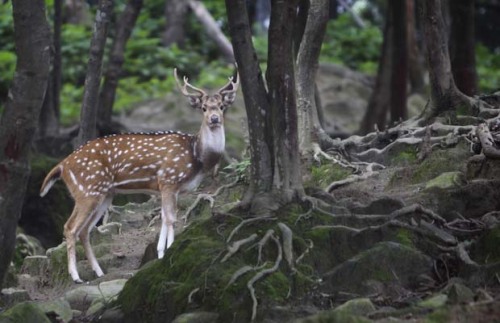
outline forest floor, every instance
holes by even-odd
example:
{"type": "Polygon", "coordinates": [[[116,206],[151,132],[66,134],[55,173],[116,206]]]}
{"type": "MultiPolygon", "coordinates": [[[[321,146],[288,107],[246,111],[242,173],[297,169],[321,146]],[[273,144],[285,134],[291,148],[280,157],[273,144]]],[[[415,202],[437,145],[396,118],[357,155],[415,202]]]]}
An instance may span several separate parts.
{"type": "MultiPolygon", "coordinates": [[[[313,187],[310,194],[329,201],[332,217],[342,217],[342,211],[354,218],[365,216],[396,218],[394,214],[417,204],[422,208],[409,212],[408,221],[400,225],[409,231],[401,240],[418,240],[414,245],[428,247],[421,237],[427,234],[420,225],[422,214],[429,215],[429,209],[451,222],[455,212],[459,213],[475,224],[486,213],[499,210],[500,185],[494,181],[496,164],[487,164],[491,181],[483,182],[474,178],[463,179],[469,166],[466,159],[472,156],[462,141],[461,147],[437,149],[440,159],[434,160],[434,164],[416,161],[415,152],[407,147],[399,148],[390,156],[383,169],[379,169],[370,177],[334,188],[327,192],[327,188],[335,176],[331,176],[332,169],[338,171],[339,165],[325,159],[313,166],[320,176],[305,174],[305,181],[321,187],[313,187]],[[444,173],[463,174],[438,184],[438,189],[429,188],[431,182],[444,173]],[[422,173],[422,169],[433,174],[422,173]],[[445,188],[439,185],[452,185],[445,188]]],[[[382,322],[406,321],[415,322],[485,322],[500,321],[500,279],[481,284],[471,283],[469,277],[459,277],[458,270],[465,267],[449,262],[434,262],[434,271],[419,276],[429,286],[413,288],[415,277],[407,284],[369,286],[367,293],[362,287],[356,291],[329,290],[324,286],[339,283],[327,275],[334,271],[323,268],[322,282],[310,289],[302,299],[290,299],[289,309],[294,319],[333,309],[347,300],[368,297],[377,309],[362,313],[365,319],[382,322]],[[443,274],[460,278],[456,286],[465,286],[467,291],[459,294],[463,299],[454,302],[447,288],[454,288],[454,280],[438,278],[443,274]],[[430,306],[414,305],[429,299],[434,300],[430,306]],[[447,297],[443,302],[441,294],[447,297]]],[[[154,219],[159,213],[159,201],[154,199],[144,203],[130,203],[124,206],[114,206],[110,214],[109,227],[114,234],[104,233],[102,240],[95,232],[94,248],[106,275],[96,279],[86,260],[78,262],[81,277],[89,282],[80,285],[70,282],[56,283],[50,280],[67,276],[65,268],[56,275],[50,274],[36,281],[27,276],[20,278],[17,288],[26,289],[30,299],[39,302],[53,301],[60,298],[69,300],[74,311],[76,303],[88,303],[85,308],[76,306],[79,311],[73,314],[73,322],[99,321],[98,311],[88,312],[97,297],[84,292],[78,301],[71,299],[72,291],[94,286],[103,291],[106,282],[120,282],[135,275],[143,263],[156,257],[155,252],[160,223],[154,219]]],[[[363,114],[363,106],[369,98],[371,80],[363,75],[329,66],[322,69],[320,88],[324,93],[323,101],[328,119],[336,121],[329,124],[329,132],[352,133],[363,114]]],[[[121,116],[119,121],[136,130],[181,129],[191,132],[196,131],[198,121],[188,108],[180,111],[169,109],[167,113],[162,113],[165,103],[153,101],[121,116]]],[[[348,228],[352,233],[345,235],[345,244],[353,249],[363,245],[391,239],[392,231],[381,228],[381,239],[374,228],[384,226],[379,223],[366,222],[360,227],[348,228]]],[[[228,113],[228,145],[233,144],[228,150],[230,156],[240,156],[244,148],[245,135],[240,132],[244,113],[241,99],[228,113]]],[[[191,206],[199,193],[214,193],[218,187],[230,181],[230,177],[215,179],[207,178],[197,192],[180,196],[178,219],[191,206]]],[[[328,258],[334,247],[317,251],[322,247],[344,242],[342,237],[336,238],[335,233],[341,233],[351,224],[331,225],[332,233],[326,244],[317,247],[314,256],[328,258]]],[[[220,209],[241,193],[243,185],[228,189],[216,199],[215,210],[220,213],[220,209]]],[[[179,221],[176,226],[176,239],[181,239],[197,215],[194,211],[188,222],[179,221]]],[[[431,222],[427,227],[438,236],[430,238],[442,242],[449,238],[447,231],[431,222]]],[[[280,319],[276,308],[270,308],[268,322],[286,322],[290,317],[284,316],[280,319]]],[[[361,248],[338,265],[358,260],[365,249],[361,248]]],[[[405,279],[395,263],[394,273],[401,282],[405,279]]],[[[65,249],[63,244],[53,254],[65,257],[65,249]]],[[[178,101],[179,97],[166,98],[168,107],[178,101]]],[[[351,273],[345,280],[360,278],[351,273]]],[[[115,295],[111,295],[103,303],[104,307],[115,295]]],[[[419,106],[424,100],[414,98],[419,106]]],[[[318,318],[306,322],[322,322],[318,318]]],[[[431,253],[434,259],[440,257],[431,253]]],[[[493,216],[500,220],[499,214],[493,216]]],[[[401,238],[399,229],[397,239],[401,238]]]]}

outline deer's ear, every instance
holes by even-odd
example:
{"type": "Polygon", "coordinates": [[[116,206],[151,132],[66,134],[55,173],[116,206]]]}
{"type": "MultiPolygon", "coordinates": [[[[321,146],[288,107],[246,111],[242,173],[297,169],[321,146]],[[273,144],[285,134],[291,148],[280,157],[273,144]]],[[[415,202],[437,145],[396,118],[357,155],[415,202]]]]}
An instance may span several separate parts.
{"type": "Polygon", "coordinates": [[[222,99],[222,103],[225,108],[229,107],[230,105],[234,103],[236,96],[236,92],[234,91],[225,91],[221,93],[222,99]]]}
{"type": "Polygon", "coordinates": [[[188,102],[191,107],[195,109],[201,109],[202,105],[202,103],[201,96],[197,96],[191,95],[189,96],[185,96],[188,98],[188,102]]]}

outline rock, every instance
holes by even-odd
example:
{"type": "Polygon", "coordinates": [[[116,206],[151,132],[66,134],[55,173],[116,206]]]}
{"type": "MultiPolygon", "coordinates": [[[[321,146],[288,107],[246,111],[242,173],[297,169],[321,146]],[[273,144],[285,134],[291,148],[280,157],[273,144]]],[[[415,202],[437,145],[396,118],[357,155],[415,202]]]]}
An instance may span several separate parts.
{"type": "Polygon", "coordinates": [[[405,206],[404,202],[399,199],[388,197],[383,197],[372,202],[368,205],[351,209],[352,212],[358,214],[366,214],[387,215],[395,211],[400,209],[405,206]]]}
{"type": "Polygon", "coordinates": [[[474,294],[472,290],[466,286],[462,284],[458,283],[452,283],[447,285],[443,291],[447,294],[448,298],[448,303],[453,304],[459,304],[472,302],[474,299],[474,294]]]}
{"type": "Polygon", "coordinates": [[[432,296],[429,298],[418,303],[418,306],[422,307],[435,309],[441,307],[442,307],[446,304],[448,300],[448,296],[445,294],[439,294],[432,296]]]}
{"type": "Polygon", "coordinates": [[[427,182],[425,188],[426,190],[434,188],[444,189],[448,189],[462,186],[462,185],[466,184],[465,178],[462,172],[455,171],[453,172],[447,172],[443,173],[427,182]]]}
{"type": "Polygon", "coordinates": [[[25,302],[18,304],[11,308],[0,314],[0,322],[5,323],[21,323],[19,322],[28,323],[51,323],[51,321],[41,309],[35,303],[29,302],[25,302]]]}
{"type": "Polygon", "coordinates": [[[111,222],[106,224],[105,224],[93,229],[90,235],[91,245],[94,246],[104,243],[109,243],[113,241],[112,236],[120,234],[122,226],[120,222],[111,222]]]}
{"type": "Polygon", "coordinates": [[[477,290],[475,295],[474,298],[476,302],[490,302],[494,300],[494,298],[485,290],[480,288],[480,289],[477,290]]]}
{"type": "Polygon", "coordinates": [[[361,316],[357,316],[348,314],[343,312],[338,312],[334,310],[330,310],[328,311],[324,311],[314,315],[299,319],[294,321],[294,323],[320,323],[329,322],[362,323],[367,323],[372,321],[368,319],[361,316]]]}
{"type": "Polygon", "coordinates": [[[30,297],[27,291],[23,289],[13,288],[7,288],[1,290],[0,301],[2,305],[2,307],[10,307],[14,305],[15,304],[23,302],[30,300],[30,297]]]}
{"type": "Polygon", "coordinates": [[[44,277],[49,267],[49,260],[47,256],[42,256],[36,255],[38,256],[28,256],[24,259],[23,264],[21,268],[21,273],[28,274],[32,276],[44,277]]]}
{"type": "Polygon", "coordinates": [[[482,154],[478,155],[474,155],[467,160],[467,164],[466,177],[468,180],[477,179],[491,179],[491,180],[500,178],[500,163],[496,160],[487,158],[482,154]]]}
{"type": "Polygon", "coordinates": [[[44,313],[49,314],[55,315],[56,322],[62,322],[66,323],[71,321],[73,317],[73,313],[70,307],[70,304],[64,298],[59,298],[55,300],[37,303],[37,305],[44,313]]]}
{"type": "Polygon", "coordinates": [[[106,309],[100,317],[99,322],[102,323],[121,323],[125,321],[124,315],[121,309],[115,307],[115,308],[106,309]]]}
{"type": "Polygon", "coordinates": [[[171,322],[173,323],[217,323],[218,321],[219,316],[217,313],[207,312],[200,311],[200,312],[185,313],[178,316],[171,322]]]}
{"type": "Polygon", "coordinates": [[[334,309],[334,312],[352,315],[359,316],[365,316],[370,313],[375,311],[376,309],[370,299],[366,298],[361,298],[355,299],[350,300],[339,306],[334,309]]]}
{"type": "Polygon", "coordinates": [[[364,296],[373,293],[373,287],[369,286],[370,282],[377,281],[386,284],[396,284],[400,285],[404,288],[409,288],[414,287],[416,277],[422,274],[431,274],[433,264],[432,259],[419,251],[407,246],[402,245],[394,242],[380,242],[370,249],[362,252],[356,256],[342,263],[329,272],[324,275],[325,286],[329,293],[334,292],[343,292],[352,293],[364,296]]]}
{"type": "Polygon", "coordinates": [[[125,284],[127,280],[125,279],[119,279],[117,280],[109,281],[100,283],[98,286],[81,286],[67,292],[64,297],[69,303],[72,309],[76,309],[82,311],[86,311],[95,300],[100,299],[105,303],[108,303],[117,296],[122,289],[125,284]]]}

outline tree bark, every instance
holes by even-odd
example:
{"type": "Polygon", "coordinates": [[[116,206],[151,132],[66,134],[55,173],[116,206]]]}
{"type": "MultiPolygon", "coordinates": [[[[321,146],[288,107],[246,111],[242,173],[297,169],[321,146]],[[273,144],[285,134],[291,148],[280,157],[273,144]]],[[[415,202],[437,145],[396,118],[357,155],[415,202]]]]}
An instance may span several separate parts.
{"type": "Polygon", "coordinates": [[[303,194],[303,190],[300,169],[300,158],[298,140],[298,126],[297,107],[295,93],[296,88],[294,73],[293,36],[298,0],[271,0],[271,18],[269,32],[269,40],[268,69],[266,74],[271,112],[271,123],[273,127],[274,167],[273,188],[279,195],[282,201],[287,202],[303,194]]]}
{"type": "Polygon", "coordinates": [[[475,9],[474,0],[459,0],[450,3],[451,26],[450,37],[450,55],[453,75],[457,88],[465,94],[471,96],[477,94],[477,79],[475,53],[475,9]]]}
{"type": "Polygon", "coordinates": [[[14,249],[17,223],[20,216],[27,183],[30,172],[29,161],[29,153],[47,86],[49,76],[50,56],[50,29],[45,17],[45,2],[41,0],[24,1],[12,0],[13,9],[15,44],[17,56],[16,70],[0,123],[0,271],[0,289],[11,261],[14,249]]]}
{"type": "Polygon", "coordinates": [[[455,84],[451,70],[451,66],[445,27],[442,13],[440,0],[424,0],[422,13],[424,28],[426,47],[426,55],[429,71],[429,75],[431,87],[431,103],[430,108],[424,114],[424,119],[429,119],[444,113],[450,112],[455,115],[457,107],[467,109],[471,108],[469,98],[459,91],[455,84]]]}
{"type": "Polygon", "coordinates": [[[165,47],[175,44],[182,48],[184,43],[185,37],[185,25],[188,8],[188,3],[184,0],[166,0],[165,11],[166,22],[165,31],[162,37],[162,42],[165,47]]]}
{"type": "Polygon", "coordinates": [[[328,21],[328,12],[329,0],[312,0],[308,9],[303,15],[307,17],[303,34],[299,43],[298,52],[296,60],[297,69],[296,74],[297,89],[298,119],[299,125],[298,129],[299,147],[302,156],[306,156],[311,151],[313,138],[314,129],[322,128],[319,120],[318,111],[315,98],[316,82],[316,76],[318,68],[318,64],[321,47],[326,30],[326,26],[328,21]]]}
{"type": "Polygon", "coordinates": [[[389,108],[391,92],[389,84],[391,83],[391,74],[393,61],[392,56],[393,52],[392,48],[393,44],[393,17],[391,14],[393,2],[389,1],[387,5],[387,10],[386,21],[384,26],[382,47],[374,89],[370,98],[367,109],[361,124],[360,131],[361,134],[365,134],[374,130],[375,124],[379,130],[385,128],[387,120],[387,112],[389,108]]]}
{"type": "Polygon", "coordinates": [[[271,190],[273,169],[272,168],[272,142],[267,139],[271,137],[270,113],[270,109],[265,86],[257,55],[253,46],[252,39],[251,28],[246,7],[246,0],[226,0],[226,7],[231,38],[233,45],[235,58],[237,63],[242,86],[248,125],[250,150],[250,173],[249,186],[242,201],[242,206],[249,205],[254,196],[271,190]]]}
{"type": "Polygon", "coordinates": [[[422,58],[420,50],[418,45],[417,38],[415,0],[407,0],[407,32],[408,62],[408,69],[410,85],[410,93],[423,93],[424,89],[424,68],[422,65],[422,58]]]}
{"type": "Polygon", "coordinates": [[[406,17],[407,15],[406,0],[400,0],[398,1],[393,1],[389,7],[392,9],[390,13],[394,24],[392,41],[393,39],[392,52],[392,65],[390,89],[391,89],[390,103],[391,121],[393,124],[401,120],[405,120],[407,116],[406,100],[407,96],[408,70],[408,58],[407,35],[407,24],[406,17]]]}
{"type": "Polygon", "coordinates": [[[226,61],[230,63],[234,63],[234,55],[232,46],[230,42],[222,32],[220,28],[216,22],[203,4],[202,2],[194,0],[187,0],[189,5],[189,6],[197,18],[204,27],[204,29],[207,34],[217,45],[226,61]]]}
{"type": "Polygon", "coordinates": [[[91,40],[88,64],[80,118],[80,129],[75,144],[78,146],[96,137],[96,124],[98,105],[100,80],[101,80],[102,61],[104,52],[109,22],[112,13],[113,5],[113,0],[99,0],[99,6],[95,16],[94,32],[91,40]]]}
{"type": "Polygon", "coordinates": [[[143,0],[129,0],[123,12],[120,16],[118,20],[117,30],[110,54],[107,68],[104,74],[104,81],[99,96],[99,120],[98,124],[100,129],[110,129],[113,106],[115,99],[116,91],[121,74],[124,61],[124,54],[127,42],[131,34],[143,4],[143,0]]]}

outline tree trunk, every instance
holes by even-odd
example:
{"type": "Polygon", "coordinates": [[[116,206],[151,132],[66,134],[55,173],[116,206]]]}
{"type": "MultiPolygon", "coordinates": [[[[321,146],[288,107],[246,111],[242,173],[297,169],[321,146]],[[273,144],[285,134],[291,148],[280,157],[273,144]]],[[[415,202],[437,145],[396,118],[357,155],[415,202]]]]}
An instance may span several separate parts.
{"type": "Polygon", "coordinates": [[[52,90],[53,100],[53,107],[59,124],[60,118],[60,96],[62,80],[62,65],[61,42],[61,34],[63,17],[62,16],[62,0],[54,0],[54,31],[53,35],[54,53],[53,59],[52,82],[53,86],[52,90]]]}
{"type": "Polygon", "coordinates": [[[448,50],[448,45],[441,7],[441,0],[424,0],[422,9],[426,48],[426,55],[429,71],[429,75],[431,87],[431,103],[430,108],[424,114],[424,119],[429,119],[444,113],[450,112],[455,115],[457,107],[462,108],[465,104],[465,108],[470,108],[470,102],[468,98],[458,90],[455,84],[451,70],[450,58],[448,50]]]}
{"type": "Polygon", "coordinates": [[[477,94],[477,79],[475,55],[475,9],[474,0],[459,0],[450,3],[451,26],[450,37],[450,55],[453,75],[457,88],[465,94],[471,96],[477,94]]]}
{"type": "Polygon", "coordinates": [[[218,24],[217,23],[203,4],[202,2],[194,0],[187,0],[190,8],[203,26],[204,30],[207,34],[217,45],[226,61],[230,63],[234,63],[234,55],[232,46],[230,42],[222,32],[218,24]]]}
{"type": "Polygon", "coordinates": [[[392,41],[393,39],[392,52],[392,66],[390,87],[391,91],[390,102],[391,121],[393,124],[399,121],[405,120],[407,117],[406,98],[407,100],[408,66],[407,30],[407,24],[406,17],[407,11],[406,4],[406,0],[401,0],[397,1],[392,1],[392,4],[388,6],[392,9],[390,13],[394,24],[392,41]]]}
{"type": "Polygon", "coordinates": [[[175,44],[182,48],[184,43],[185,37],[185,27],[186,18],[188,7],[188,3],[184,0],[167,0],[165,7],[165,14],[166,20],[165,31],[162,37],[162,42],[165,47],[175,44]]]}
{"type": "Polygon", "coordinates": [[[53,89],[54,87],[53,80],[54,82],[53,75],[54,71],[52,70],[47,86],[47,92],[44,98],[44,101],[42,105],[37,135],[37,138],[53,137],[57,135],[59,131],[59,122],[55,112],[54,101],[53,97],[54,93],[53,89]]]}
{"type": "Polygon", "coordinates": [[[410,93],[423,93],[424,89],[424,67],[422,66],[421,55],[417,40],[416,15],[415,4],[415,0],[407,0],[407,32],[408,62],[408,69],[410,85],[410,93]]]}
{"type": "Polygon", "coordinates": [[[0,123],[0,256],[0,289],[11,261],[14,249],[17,223],[20,216],[30,170],[29,165],[29,153],[47,86],[49,76],[50,56],[50,29],[45,17],[45,2],[41,0],[23,1],[13,0],[14,32],[17,57],[16,70],[0,123]]]}
{"type": "Polygon", "coordinates": [[[299,147],[302,156],[305,156],[311,152],[312,137],[314,129],[321,128],[316,105],[315,95],[316,85],[316,76],[318,68],[318,64],[321,47],[326,30],[326,26],[328,21],[328,10],[329,0],[312,0],[308,9],[304,14],[307,18],[301,39],[296,61],[297,70],[296,73],[297,91],[298,113],[298,119],[299,125],[298,129],[299,147]]]}
{"type": "Polygon", "coordinates": [[[392,48],[393,42],[393,18],[391,14],[393,2],[389,1],[387,5],[387,10],[386,21],[384,26],[382,50],[379,61],[377,74],[374,89],[368,103],[368,107],[361,124],[360,131],[361,134],[365,134],[374,130],[375,124],[379,130],[385,128],[387,120],[387,112],[389,108],[391,92],[390,88],[392,65],[393,64],[392,57],[393,52],[392,48]]]}
{"type": "Polygon", "coordinates": [[[271,136],[270,130],[270,110],[266,90],[262,76],[257,55],[253,46],[252,39],[251,28],[246,7],[245,0],[226,0],[226,7],[231,38],[233,45],[235,58],[237,63],[242,86],[248,125],[250,150],[250,176],[248,189],[242,201],[242,206],[246,206],[250,204],[254,196],[271,190],[273,169],[272,168],[272,142],[268,140],[271,136]]]}
{"type": "Polygon", "coordinates": [[[298,0],[271,0],[271,18],[269,32],[269,40],[268,69],[266,74],[271,112],[271,121],[273,133],[274,161],[273,188],[279,195],[284,203],[296,197],[301,196],[303,192],[300,168],[300,158],[298,140],[298,122],[295,92],[296,88],[294,73],[293,36],[298,0]]]}
{"type": "Polygon", "coordinates": [[[109,22],[112,13],[113,5],[113,0],[100,0],[95,19],[94,32],[91,40],[88,64],[80,118],[80,129],[75,144],[78,146],[96,137],[96,123],[98,106],[99,90],[100,82],[101,78],[102,62],[106,40],[109,22]]]}
{"type": "MultiPolygon", "coordinates": [[[[120,16],[118,20],[117,30],[113,44],[110,52],[108,65],[104,75],[104,82],[99,95],[99,120],[98,124],[100,129],[111,129],[111,119],[113,106],[115,99],[116,91],[121,74],[124,61],[124,54],[127,42],[131,34],[143,4],[143,0],[129,0],[123,12],[120,16]]],[[[103,131],[107,133],[111,131],[103,131]]]]}

